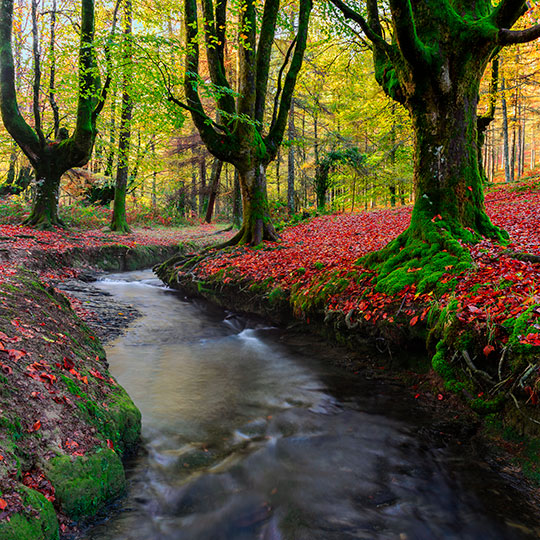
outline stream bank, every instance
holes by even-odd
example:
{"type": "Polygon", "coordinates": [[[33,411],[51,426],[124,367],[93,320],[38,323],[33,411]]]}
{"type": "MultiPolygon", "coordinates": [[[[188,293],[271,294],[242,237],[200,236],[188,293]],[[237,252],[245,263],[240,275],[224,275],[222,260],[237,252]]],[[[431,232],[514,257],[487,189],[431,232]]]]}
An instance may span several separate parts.
{"type": "MultiPolygon", "coordinates": [[[[113,302],[86,282],[94,280],[102,271],[135,269],[150,266],[180,250],[177,242],[145,245],[139,242],[114,243],[102,246],[72,246],[65,244],[55,247],[56,237],[49,243],[42,239],[30,249],[1,248],[0,253],[0,423],[0,536],[3,540],[54,540],[76,529],[78,524],[97,514],[109,503],[124,493],[126,484],[123,460],[136,452],[139,442],[141,423],[140,412],[125,391],[110,374],[105,352],[100,342],[115,338],[139,313],[130,306],[113,302]],[[69,289],[69,300],[60,290],[69,289]]],[[[33,232],[25,230],[23,241],[34,242],[33,232]]],[[[217,240],[211,234],[199,240],[199,244],[217,240]]]]}
{"type": "Polygon", "coordinates": [[[540,298],[535,292],[540,274],[539,262],[520,260],[498,246],[485,243],[470,247],[475,264],[458,279],[449,272],[443,274],[434,290],[419,292],[414,285],[407,285],[394,295],[380,294],[371,283],[371,276],[357,267],[360,248],[355,237],[371,231],[382,215],[389,222],[390,210],[355,216],[325,216],[288,229],[281,243],[250,248],[242,246],[173,258],[154,269],[164,283],[193,297],[202,297],[225,308],[248,314],[255,314],[279,324],[292,324],[358,351],[376,351],[380,353],[377,367],[394,373],[408,383],[419,400],[426,395],[435,396],[432,405],[443,417],[457,411],[497,443],[514,453],[529,478],[540,484],[539,450],[540,436],[538,348],[533,345],[535,328],[539,328],[540,298]],[[497,318],[507,317],[503,324],[489,318],[499,308],[497,318]]]}

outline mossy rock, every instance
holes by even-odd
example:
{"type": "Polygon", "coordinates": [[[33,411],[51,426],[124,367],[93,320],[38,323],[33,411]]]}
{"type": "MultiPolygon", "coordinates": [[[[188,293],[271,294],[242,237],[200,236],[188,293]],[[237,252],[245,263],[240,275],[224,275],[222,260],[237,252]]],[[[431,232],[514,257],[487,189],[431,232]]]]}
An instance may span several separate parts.
{"type": "Polygon", "coordinates": [[[121,495],[125,491],[126,481],[122,463],[118,455],[110,449],[104,447],[91,455],[73,458],[69,456],[62,456],[54,458],[48,463],[47,475],[54,487],[57,501],[62,511],[69,517],[76,520],[82,517],[90,517],[96,514],[105,504],[121,495]]]}
{"type": "Polygon", "coordinates": [[[130,454],[134,452],[138,445],[141,431],[141,414],[127,393],[122,387],[118,386],[112,403],[109,403],[109,410],[110,420],[102,427],[106,430],[114,425],[116,429],[111,430],[109,438],[113,441],[117,450],[123,455],[130,454]]]}
{"type": "Polygon", "coordinates": [[[9,522],[7,521],[0,522],[0,538],[3,540],[59,540],[59,528],[55,510],[51,502],[46,499],[42,494],[38,492],[21,485],[18,490],[22,497],[23,503],[25,506],[25,511],[12,515],[9,522]]]}

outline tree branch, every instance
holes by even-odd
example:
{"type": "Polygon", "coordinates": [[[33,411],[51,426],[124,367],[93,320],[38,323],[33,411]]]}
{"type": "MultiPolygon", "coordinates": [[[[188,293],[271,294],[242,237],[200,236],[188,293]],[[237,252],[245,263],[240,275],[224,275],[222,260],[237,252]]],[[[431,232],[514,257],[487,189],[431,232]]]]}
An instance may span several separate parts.
{"type": "Polygon", "coordinates": [[[300,0],[300,5],[299,22],[295,48],[285,80],[278,113],[275,120],[271,126],[268,135],[264,140],[267,150],[266,160],[269,162],[274,158],[281,143],[287,121],[297,77],[301,67],[307,42],[308,32],[308,23],[312,5],[312,0],[300,0]]]}
{"type": "Polygon", "coordinates": [[[274,105],[272,117],[272,124],[274,124],[278,113],[279,105],[279,101],[281,96],[282,86],[282,79],[284,71],[289,62],[290,57],[297,41],[297,36],[291,41],[291,42],[286,52],[284,60],[282,65],[279,71],[275,97],[274,100],[274,105]]]}
{"type": "Polygon", "coordinates": [[[255,120],[262,123],[264,116],[270,64],[270,60],[280,2],[267,0],[265,3],[256,58],[256,88],[255,111],[255,120]]]}
{"type": "Polygon", "coordinates": [[[45,146],[45,137],[43,133],[41,122],[40,99],[39,101],[41,82],[41,63],[39,47],[39,39],[37,21],[37,0],[32,0],[31,5],[32,32],[33,44],[32,48],[33,56],[34,77],[33,86],[33,105],[34,127],[42,146],[45,146]]]}
{"type": "Polygon", "coordinates": [[[427,64],[426,49],[417,34],[415,24],[414,17],[410,0],[390,0],[390,8],[391,10],[395,35],[399,48],[405,60],[413,66],[423,67],[427,64]]]}
{"type": "Polygon", "coordinates": [[[186,41],[186,58],[184,82],[184,89],[187,101],[187,106],[176,100],[169,89],[169,99],[191,112],[192,119],[199,132],[200,136],[210,153],[222,160],[231,162],[231,153],[234,145],[223,134],[219,134],[213,127],[213,122],[205,112],[198,92],[199,74],[199,57],[197,7],[196,0],[185,0],[184,6],[186,41]]]}
{"type": "MultiPolygon", "coordinates": [[[[357,12],[352,9],[340,0],[330,0],[343,14],[346,18],[355,22],[359,25],[366,36],[374,45],[380,47],[385,50],[389,49],[390,45],[384,40],[380,31],[380,22],[379,25],[379,29],[375,29],[357,12]]],[[[371,13],[373,13],[373,9],[371,9],[371,13]]],[[[378,15],[377,20],[378,22],[378,15]]]]}
{"type": "Polygon", "coordinates": [[[502,0],[492,13],[492,18],[496,26],[500,29],[511,28],[514,24],[525,12],[527,8],[526,0],[502,0]]]}
{"type": "Polygon", "coordinates": [[[15,85],[15,73],[12,48],[12,38],[13,0],[0,0],[0,109],[4,125],[6,129],[28,158],[33,165],[37,163],[39,150],[39,140],[36,134],[21,115],[17,101],[15,85]]]}
{"type": "MultiPolygon", "coordinates": [[[[78,150],[82,161],[86,162],[92,150],[96,133],[94,121],[94,111],[97,100],[97,95],[100,85],[100,81],[97,73],[96,58],[94,46],[95,25],[94,8],[94,0],[81,0],[81,23],[79,57],[79,81],[77,117],[75,130],[72,137],[65,142],[74,145],[78,150]]],[[[72,163],[71,167],[77,165],[72,163]]]]}
{"type": "Polygon", "coordinates": [[[56,28],[57,5],[56,0],[53,0],[52,7],[50,14],[50,46],[49,50],[51,58],[51,62],[49,82],[49,101],[53,114],[53,130],[55,138],[58,137],[60,126],[59,108],[56,99],[55,83],[56,75],[55,41],[56,28]]]}
{"type": "MultiPolygon", "coordinates": [[[[214,13],[214,9],[213,0],[202,0],[205,23],[206,27],[205,32],[206,52],[210,75],[213,84],[218,87],[222,87],[231,90],[231,88],[226,76],[224,60],[224,45],[225,35],[224,30],[218,27],[223,26],[223,21],[217,22],[214,13]]],[[[224,92],[218,99],[218,107],[229,114],[233,115],[236,109],[234,98],[230,92],[224,92]]],[[[221,10],[226,9],[226,0],[217,0],[216,11],[221,10]]],[[[220,12],[220,19],[222,19],[221,11],[220,12]]]]}
{"type": "Polygon", "coordinates": [[[111,45],[114,39],[118,16],[118,12],[121,0],[116,0],[112,21],[111,30],[104,48],[105,52],[106,70],[106,76],[98,103],[93,113],[93,122],[96,122],[97,118],[103,109],[107,98],[108,93],[112,80],[112,62],[111,45]]]}
{"type": "Polygon", "coordinates": [[[514,31],[505,29],[499,29],[498,40],[499,45],[503,46],[515,44],[526,43],[534,40],[540,37],[540,23],[534,26],[523,30],[518,30],[514,31]]]}

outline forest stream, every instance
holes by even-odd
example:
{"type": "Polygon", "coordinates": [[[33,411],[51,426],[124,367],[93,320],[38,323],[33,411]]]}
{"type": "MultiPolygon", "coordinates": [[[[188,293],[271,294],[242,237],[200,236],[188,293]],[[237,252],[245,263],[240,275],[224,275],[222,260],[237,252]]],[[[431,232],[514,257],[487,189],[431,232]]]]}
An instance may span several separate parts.
{"type": "Polygon", "coordinates": [[[123,335],[106,345],[111,369],[143,414],[143,439],[140,454],[128,463],[128,494],[78,538],[86,540],[322,540],[355,539],[416,540],[455,539],[512,539],[540,537],[540,523],[521,491],[511,485],[510,479],[486,464],[475,447],[451,433],[434,437],[433,418],[406,389],[387,381],[356,377],[331,365],[318,341],[307,336],[289,337],[286,332],[184,298],[179,293],[167,289],[148,271],[105,276],[96,286],[112,295],[112,300],[131,305],[142,313],[123,335]]]}

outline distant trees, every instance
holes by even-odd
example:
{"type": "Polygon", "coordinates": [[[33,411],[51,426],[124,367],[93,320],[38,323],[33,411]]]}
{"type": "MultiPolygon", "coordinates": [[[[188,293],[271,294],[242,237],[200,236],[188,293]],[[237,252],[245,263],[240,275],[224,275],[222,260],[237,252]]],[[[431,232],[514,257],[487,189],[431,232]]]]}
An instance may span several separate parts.
{"type": "Polygon", "coordinates": [[[108,85],[101,86],[96,60],[94,37],[94,0],[81,0],[80,42],[78,58],[79,81],[77,91],[77,108],[75,124],[70,135],[67,127],[61,126],[59,112],[54,97],[54,72],[52,68],[49,86],[50,101],[54,114],[54,126],[52,138],[44,131],[40,106],[41,78],[41,62],[38,46],[38,32],[36,20],[36,2],[33,0],[33,93],[33,128],[20,112],[15,85],[15,71],[12,46],[13,0],[0,0],[0,111],[5,128],[27,157],[35,172],[35,193],[32,212],[27,221],[29,225],[43,229],[63,224],[58,215],[59,188],[61,177],[68,169],[86,164],[91,156],[97,132],[96,122],[103,105],[108,85]]]}

